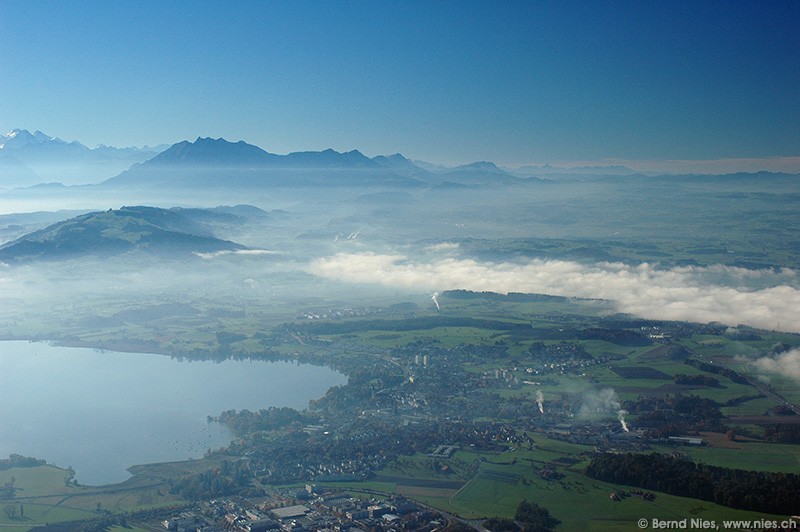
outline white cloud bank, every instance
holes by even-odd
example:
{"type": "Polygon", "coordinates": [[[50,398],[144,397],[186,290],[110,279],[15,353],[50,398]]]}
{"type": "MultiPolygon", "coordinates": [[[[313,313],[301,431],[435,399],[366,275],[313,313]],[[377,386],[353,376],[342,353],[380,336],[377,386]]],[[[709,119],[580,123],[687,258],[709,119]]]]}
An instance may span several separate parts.
{"type": "Polygon", "coordinates": [[[800,350],[794,349],[774,356],[762,357],[752,362],[755,367],[762,372],[766,373],[781,374],[795,379],[800,380],[800,350]]]}
{"type": "Polygon", "coordinates": [[[724,266],[661,268],[645,263],[635,266],[618,263],[600,263],[589,265],[557,260],[534,260],[524,263],[499,263],[479,262],[471,259],[447,258],[424,262],[409,260],[406,256],[368,253],[339,254],[314,260],[308,267],[308,272],[324,278],[356,283],[370,283],[429,292],[436,290],[464,289],[478,291],[539,293],[569,297],[606,299],[614,303],[618,311],[654,319],[717,322],[733,325],[744,324],[760,328],[800,332],[800,291],[797,287],[797,276],[793,270],[752,270],[724,266]]]}

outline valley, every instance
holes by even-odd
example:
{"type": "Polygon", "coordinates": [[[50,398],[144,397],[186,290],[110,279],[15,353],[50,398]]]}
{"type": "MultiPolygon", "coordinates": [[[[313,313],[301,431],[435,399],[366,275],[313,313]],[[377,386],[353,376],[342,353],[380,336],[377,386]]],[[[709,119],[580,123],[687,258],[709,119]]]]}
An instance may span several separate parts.
{"type": "MultiPolygon", "coordinates": [[[[411,302],[358,309],[331,308],[324,312],[298,315],[271,330],[217,336],[214,351],[226,358],[268,360],[290,359],[335,367],[348,375],[348,383],[312,401],[307,409],[248,408],[212,414],[238,437],[232,446],[181,466],[138,466],[131,469],[135,477],[120,486],[59,488],[54,494],[71,494],[68,507],[85,508],[83,517],[90,517],[98,500],[107,509],[121,488],[136,494],[115,508],[134,523],[149,508],[202,501],[230,497],[258,497],[293,494],[310,482],[316,491],[337,490],[403,495],[464,519],[513,516],[520,499],[536,500],[568,529],[624,530],[639,513],[665,519],[683,514],[687,500],[649,488],[655,502],[635,497],[615,502],[608,495],[636,489],[587,477],[585,471],[597,451],[659,453],[731,468],[786,473],[796,471],[800,448],[791,443],[794,414],[747,382],[759,357],[777,344],[790,351],[800,344],[797,335],[711,325],[603,317],[603,304],[540,296],[445,292],[439,295],[440,310],[411,302]],[[222,460],[245,467],[246,475],[233,478],[218,472],[222,460]],[[733,372],[710,372],[691,363],[721,364],[733,372]],[[653,416],[659,408],[687,414],[663,420],[653,416]],[[588,510],[578,516],[568,510],[577,501],[588,510]],[[206,471],[217,471],[218,485],[204,480],[206,471]],[[676,444],[680,437],[699,439],[700,445],[676,444]],[[698,414],[674,401],[695,402],[698,414]],[[627,433],[618,419],[620,410],[626,410],[627,433]],[[680,383],[679,375],[708,378],[680,383]]],[[[709,520],[779,518],[696,500],[692,514],[709,520]]],[[[792,404],[800,403],[800,388],[789,379],[771,374],[769,391],[792,404]]],[[[20,490],[14,498],[33,520],[38,502],[20,490]]],[[[157,328],[179,328],[183,312],[161,314],[157,328]]],[[[231,330],[246,331],[250,327],[242,317],[225,316],[231,330]]],[[[12,469],[8,472],[21,481],[37,469],[12,469]]]]}

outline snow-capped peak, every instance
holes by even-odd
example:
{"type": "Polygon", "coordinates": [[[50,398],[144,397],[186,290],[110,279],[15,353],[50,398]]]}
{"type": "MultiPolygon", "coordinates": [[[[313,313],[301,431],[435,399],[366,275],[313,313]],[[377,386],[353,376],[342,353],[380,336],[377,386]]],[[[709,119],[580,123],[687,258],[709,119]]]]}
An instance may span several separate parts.
{"type": "Polygon", "coordinates": [[[50,137],[52,136],[47,135],[39,130],[38,130],[33,133],[33,138],[40,142],[48,142],[52,141],[61,140],[54,137],[50,137]]]}
{"type": "Polygon", "coordinates": [[[0,142],[2,142],[2,148],[10,150],[13,149],[25,148],[26,146],[45,145],[66,145],[67,143],[60,138],[48,135],[37,129],[32,135],[28,130],[22,129],[14,129],[0,138],[0,142]]]}

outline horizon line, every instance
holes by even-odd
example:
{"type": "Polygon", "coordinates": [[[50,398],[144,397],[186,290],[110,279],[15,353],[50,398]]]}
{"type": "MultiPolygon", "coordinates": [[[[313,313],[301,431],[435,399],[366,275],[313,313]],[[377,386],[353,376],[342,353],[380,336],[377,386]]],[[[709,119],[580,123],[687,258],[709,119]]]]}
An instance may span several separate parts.
{"type": "MultiPolygon", "coordinates": [[[[437,161],[426,160],[406,155],[399,151],[392,151],[370,155],[358,148],[340,151],[330,146],[320,150],[304,149],[283,153],[271,152],[257,144],[253,144],[243,139],[229,140],[224,137],[218,137],[198,135],[193,142],[187,138],[170,143],[118,146],[100,143],[91,149],[77,139],[69,141],[45,133],[38,128],[36,131],[69,144],[77,142],[91,150],[100,148],[145,150],[167,145],[171,147],[186,142],[193,144],[200,140],[220,140],[234,144],[241,142],[254,146],[270,154],[281,156],[303,153],[319,153],[330,150],[340,154],[357,152],[370,159],[400,155],[413,163],[420,163],[449,169],[482,162],[490,162],[502,169],[511,171],[530,170],[544,170],[549,167],[557,171],[582,170],[595,167],[599,170],[604,168],[623,167],[632,173],[674,175],[718,175],[738,173],[757,173],[762,172],[796,174],[800,174],[800,155],[753,157],[723,157],[698,159],[676,158],[672,159],[611,157],[592,159],[563,159],[535,160],[524,162],[499,162],[479,158],[468,161],[441,160],[437,161]]],[[[24,128],[12,128],[5,136],[14,131],[31,131],[24,128]]]]}

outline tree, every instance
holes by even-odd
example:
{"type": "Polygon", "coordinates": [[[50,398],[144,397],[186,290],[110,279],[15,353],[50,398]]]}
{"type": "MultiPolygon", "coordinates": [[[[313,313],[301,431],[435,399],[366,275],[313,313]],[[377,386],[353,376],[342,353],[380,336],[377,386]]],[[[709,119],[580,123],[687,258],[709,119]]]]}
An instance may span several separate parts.
{"type": "Polygon", "coordinates": [[[528,532],[543,532],[551,530],[559,521],[551,516],[548,510],[535,503],[529,502],[523,499],[518,505],[515,516],[515,520],[525,524],[524,530],[528,532]]]}

